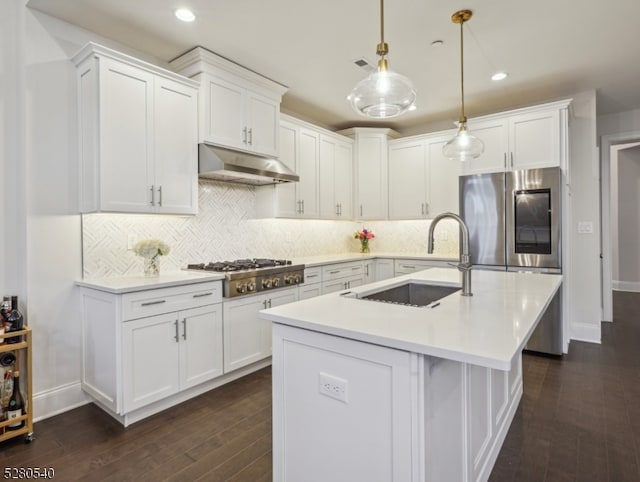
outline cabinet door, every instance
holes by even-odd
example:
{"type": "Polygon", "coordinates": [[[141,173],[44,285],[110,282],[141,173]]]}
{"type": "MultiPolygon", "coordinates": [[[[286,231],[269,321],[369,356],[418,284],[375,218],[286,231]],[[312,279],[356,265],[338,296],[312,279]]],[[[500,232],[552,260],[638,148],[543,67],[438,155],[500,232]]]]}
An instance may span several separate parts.
{"type": "Polygon", "coordinates": [[[388,211],[388,177],[387,173],[388,159],[386,135],[381,134],[359,134],[357,140],[356,170],[357,174],[356,184],[357,188],[357,198],[355,208],[355,218],[360,219],[386,219],[388,211]]]}
{"type": "Polygon", "coordinates": [[[428,218],[432,218],[441,213],[446,212],[459,213],[459,176],[461,169],[461,163],[457,161],[452,161],[443,155],[442,148],[449,139],[444,137],[440,137],[426,141],[426,147],[428,162],[428,183],[427,187],[428,203],[426,210],[426,214],[428,218]]]}
{"type": "Polygon", "coordinates": [[[319,205],[320,215],[322,218],[335,219],[340,215],[335,197],[335,183],[334,185],[335,172],[336,142],[331,138],[323,135],[320,137],[319,158],[319,205]]]}
{"type": "Polygon", "coordinates": [[[310,285],[304,285],[304,284],[299,287],[299,300],[307,299],[319,296],[322,294],[321,283],[315,283],[310,285]]]}
{"type": "Polygon", "coordinates": [[[101,57],[100,62],[99,142],[100,156],[100,209],[104,211],[127,212],[152,212],[150,187],[154,176],[153,167],[153,90],[154,76],[144,70],[101,57]]]}
{"type": "Polygon", "coordinates": [[[169,313],[131,321],[123,323],[123,397],[124,413],[130,412],[134,410],[178,392],[180,388],[179,374],[179,330],[177,313],[169,313]]]}
{"type": "Polygon", "coordinates": [[[247,150],[246,137],[245,107],[244,102],[245,90],[238,86],[221,78],[206,76],[204,80],[205,100],[209,105],[207,111],[211,113],[205,120],[205,141],[247,150]]]}
{"type": "Polygon", "coordinates": [[[389,279],[394,277],[394,259],[375,259],[375,281],[379,281],[389,279]]]}
{"type": "MultiPolygon", "coordinates": [[[[298,301],[298,291],[297,287],[292,289],[282,290],[271,292],[267,295],[267,302],[266,306],[269,308],[275,307],[298,301]]],[[[270,357],[272,353],[272,325],[271,321],[261,319],[262,325],[261,331],[262,337],[263,353],[270,357]]]]}
{"type": "MultiPolygon", "coordinates": [[[[283,120],[279,128],[279,160],[293,171],[298,173],[297,157],[299,140],[298,127],[283,120]]],[[[296,196],[296,190],[299,183],[293,182],[287,183],[280,183],[273,186],[262,187],[258,189],[275,189],[275,195],[272,202],[275,202],[274,211],[275,216],[279,217],[292,218],[299,216],[297,211],[296,196]]],[[[270,203],[269,198],[266,198],[270,203]]]]}
{"type": "Polygon", "coordinates": [[[327,294],[347,289],[347,281],[346,277],[341,279],[335,280],[322,283],[322,295],[327,294]]]}
{"type": "Polygon", "coordinates": [[[181,389],[185,389],[214,378],[223,374],[222,304],[215,304],[179,312],[180,360],[180,371],[181,389]]]}
{"type": "Polygon", "coordinates": [[[176,214],[196,214],[198,195],[197,168],[197,90],[170,80],[157,77],[155,82],[154,119],[155,155],[155,178],[154,187],[156,191],[154,199],[158,212],[176,214]]]}
{"type": "Polygon", "coordinates": [[[318,197],[318,170],[319,148],[319,133],[309,129],[304,128],[300,128],[299,133],[299,148],[297,162],[300,179],[296,186],[297,194],[297,209],[299,216],[309,218],[316,218],[319,216],[318,197]]]}
{"type": "Polygon", "coordinates": [[[247,148],[261,154],[269,156],[278,156],[278,137],[279,115],[279,104],[268,98],[248,91],[246,99],[247,113],[247,148]]]}
{"type": "Polygon", "coordinates": [[[513,116],[510,120],[510,128],[509,132],[510,144],[510,169],[524,169],[559,166],[561,157],[560,138],[560,114],[558,110],[535,112],[513,116]]]}
{"type": "Polygon", "coordinates": [[[266,298],[262,296],[252,296],[247,298],[224,302],[223,314],[224,350],[224,372],[227,373],[269,356],[269,354],[264,352],[265,320],[259,319],[258,312],[266,307],[266,298]]]}
{"type": "Polygon", "coordinates": [[[376,281],[376,262],[373,260],[363,262],[364,271],[363,278],[364,284],[372,283],[372,282],[376,281]]]}
{"type": "Polygon", "coordinates": [[[483,141],[485,146],[483,154],[479,158],[461,162],[461,166],[463,174],[472,174],[490,172],[497,172],[504,171],[507,167],[507,160],[509,148],[508,143],[508,124],[506,119],[496,119],[485,121],[469,121],[469,132],[483,141]]]}
{"type": "Polygon", "coordinates": [[[396,143],[389,147],[389,219],[411,219],[422,218],[426,216],[426,166],[424,141],[415,141],[396,143]]]}
{"type": "Polygon", "coordinates": [[[352,201],[352,188],[353,184],[352,180],[353,166],[353,149],[352,144],[345,142],[337,142],[335,147],[334,172],[334,187],[335,203],[338,205],[339,211],[338,219],[351,219],[353,216],[352,201]]]}

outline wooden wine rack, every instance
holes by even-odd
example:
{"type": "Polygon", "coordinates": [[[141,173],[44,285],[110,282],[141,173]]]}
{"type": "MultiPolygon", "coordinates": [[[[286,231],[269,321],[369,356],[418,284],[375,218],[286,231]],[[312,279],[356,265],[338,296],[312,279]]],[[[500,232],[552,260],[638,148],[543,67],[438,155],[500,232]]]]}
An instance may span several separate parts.
{"type": "Polygon", "coordinates": [[[5,339],[17,336],[22,336],[22,342],[10,344],[6,343],[0,345],[0,354],[6,352],[14,352],[16,356],[16,360],[13,370],[20,372],[20,376],[21,386],[26,406],[26,412],[20,417],[10,420],[0,420],[0,442],[23,435],[25,436],[25,442],[29,443],[33,438],[32,372],[32,333],[31,328],[27,327],[22,330],[8,333],[0,335],[0,339],[5,339]],[[10,424],[20,420],[24,420],[25,424],[22,428],[15,430],[8,430],[6,427],[10,424]]]}

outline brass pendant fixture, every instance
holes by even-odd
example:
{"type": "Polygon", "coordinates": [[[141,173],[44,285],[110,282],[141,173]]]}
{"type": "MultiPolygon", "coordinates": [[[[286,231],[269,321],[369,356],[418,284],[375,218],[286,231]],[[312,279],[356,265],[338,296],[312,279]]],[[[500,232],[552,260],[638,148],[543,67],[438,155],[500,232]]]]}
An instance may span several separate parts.
{"type": "Polygon", "coordinates": [[[389,51],[388,45],[384,40],[384,0],[380,0],[381,40],[376,49],[376,54],[381,57],[378,62],[378,70],[358,83],[347,98],[356,112],[369,118],[389,118],[398,116],[406,112],[414,105],[416,98],[416,93],[410,81],[404,76],[388,69],[388,62],[386,56],[389,51]]]}
{"type": "Polygon", "coordinates": [[[452,22],[460,25],[460,37],[461,93],[461,112],[458,125],[458,131],[456,135],[443,146],[443,154],[449,159],[454,160],[465,161],[479,157],[484,151],[484,143],[478,138],[470,134],[467,127],[467,119],[464,108],[464,53],[463,24],[471,18],[473,14],[471,10],[461,10],[454,13],[451,18],[452,22]]]}

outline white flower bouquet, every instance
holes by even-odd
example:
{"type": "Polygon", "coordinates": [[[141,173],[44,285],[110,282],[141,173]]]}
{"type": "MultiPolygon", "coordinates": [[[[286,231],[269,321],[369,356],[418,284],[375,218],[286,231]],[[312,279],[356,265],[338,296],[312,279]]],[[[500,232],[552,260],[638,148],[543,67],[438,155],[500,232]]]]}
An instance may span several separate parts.
{"type": "Polygon", "coordinates": [[[163,256],[169,254],[170,248],[166,243],[158,239],[146,239],[138,242],[133,246],[133,251],[144,259],[144,274],[151,277],[159,275],[160,265],[159,256],[163,256]]]}

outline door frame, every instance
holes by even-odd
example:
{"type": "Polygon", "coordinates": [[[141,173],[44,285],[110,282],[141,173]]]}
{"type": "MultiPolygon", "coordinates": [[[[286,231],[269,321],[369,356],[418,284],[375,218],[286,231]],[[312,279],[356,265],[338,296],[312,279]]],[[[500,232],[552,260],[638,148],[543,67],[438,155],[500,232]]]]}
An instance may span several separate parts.
{"type": "Polygon", "coordinates": [[[602,314],[602,321],[613,321],[612,284],[612,250],[611,246],[612,228],[611,212],[612,204],[612,178],[611,173],[612,169],[611,156],[612,148],[616,145],[640,142],[640,131],[625,132],[601,136],[600,149],[601,161],[600,165],[601,189],[601,259],[602,314]]]}

